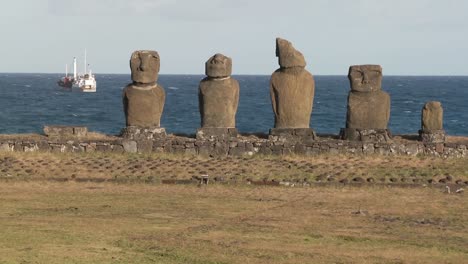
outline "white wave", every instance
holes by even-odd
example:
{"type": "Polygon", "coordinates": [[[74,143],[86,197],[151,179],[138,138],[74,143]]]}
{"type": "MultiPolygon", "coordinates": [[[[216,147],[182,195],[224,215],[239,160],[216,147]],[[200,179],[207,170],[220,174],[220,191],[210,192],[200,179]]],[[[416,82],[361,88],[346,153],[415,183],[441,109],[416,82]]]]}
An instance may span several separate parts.
{"type": "Polygon", "coordinates": [[[403,87],[405,85],[401,84],[397,84],[398,87],[403,87]]]}
{"type": "Polygon", "coordinates": [[[29,88],[30,87],[32,86],[30,85],[24,85],[24,86],[29,88]]]}
{"type": "Polygon", "coordinates": [[[72,114],[74,117],[78,117],[78,115],[76,114],[72,114]]]}
{"type": "Polygon", "coordinates": [[[455,119],[451,120],[450,121],[450,122],[454,122],[455,123],[459,121],[455,119]]]}
{"type": "Polygon", "coordinates": [[[414,101],[410,100],[406,101],[403,102],[405,103],[414,103],[414,101]]]}
{"type": "Polygon", "coordinates": [[[412,113],[412,111],[406,110],[407,111],[403,111],[406,113],[412,113]]]}
{"type": "Polygon", "coordinates": [[[168,89],[174,90],[178,90],[180,88],[176,87],[168,87],[168,89]]]}

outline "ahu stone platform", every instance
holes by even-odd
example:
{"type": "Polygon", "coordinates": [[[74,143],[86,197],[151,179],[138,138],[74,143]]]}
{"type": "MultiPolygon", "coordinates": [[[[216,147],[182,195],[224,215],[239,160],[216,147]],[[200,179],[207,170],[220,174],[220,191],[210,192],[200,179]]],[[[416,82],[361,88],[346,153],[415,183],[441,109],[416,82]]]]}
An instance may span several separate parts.
{"type": "Polygon", "coordinates": [[[71,133],[67,135],[62,133],[58,136],[50,136],[34,134],[0,135],[0,151],[6,151],[29,152],[33,151],[54,152],[81,152],[146,153],[164,153],[211,156],[216,157],[220,156],[265,155],[303,155],[308,156],[322,154],[346,154],[367,155],[371,154],[390,155],[423,155],[443,157],[467,157],[468,138],[460,137],[447,137],[446,143],[426,143],[418,140],[418,135],[394,136],[390,142],[374,142],[341,140],[338,135],[306,135],[297,137],[293,140],[286,138],[257,134],[253,135],[240,134],[236,137],[220,138],[203,138],[192,136],[180,136],[169,134],[163,137],[133,139],[116,136],[110,136],[89,132],[84,136],[71,133]]]}

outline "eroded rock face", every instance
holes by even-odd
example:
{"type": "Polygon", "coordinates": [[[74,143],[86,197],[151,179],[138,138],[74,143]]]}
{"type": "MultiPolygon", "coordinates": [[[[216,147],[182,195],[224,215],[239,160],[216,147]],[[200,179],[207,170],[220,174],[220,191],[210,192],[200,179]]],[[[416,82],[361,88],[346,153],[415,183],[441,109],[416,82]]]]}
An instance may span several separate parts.
{"type": "Polygon", "coordinates": [[[443,109],[440,102],[434,101],[430,101],[425,104],[422,110],[422,130],[427,132],[441,130],[443,129],[443,109]]]}
{"type": "Polygon", "coordinates": [[[140,50],[134,52],[131,56],[130,62],[131,74],[132,81],[135,83],[148,84],[153,84],[157,82],[159,70],[160,70],[160,59],[159,55],[156,51],[148,50],[140,50]]]}
{"type": "Polygon", "coordinates": [[[207,61],[205,65],[205,70],[207,77],[200,82],[199,89],[199,108],[201,116],[201,124],[202,128],[235,128],[235,118],[238,106],[239,96],[239,90],[240,90],[238,81],[231,77],[232,67],[232,59],[221,54],[216,54],[207,61]]]}
{"type": "Polygon", "coordinates": [[[297,50],[293,47],[292,43],[284,39],[278,38],[276,40],[276,56],[278,57],[278,61],[281,68],[298,67],[303,67],[303,69],[306,65],[306,62],[304,57],[302,53],[297,50]]]}
{"type": "Polygon", "coordinates": [[[219,78],[231,76],[232,72],[232,59],[228,57],[218,53],[208,59],[208,60],[205,64],[205,73],[208,77],[215,78],[219,78]]]}
{"type": "Polygon", "coordinates": [[[351,89],[348,98],[346,128],[361,129],[387,129],[390,113],[390,96],[385,92],[381,90],[382,72],[381,66],[377,65],[358,65],[350,67],[348,77],[350,81],[351,89]]]}
{"type": "Polygon", "coordinates": [[[133,82],[123,89],[123,103],[127,126],[150,127],[160,127],[160,121],[164,106],[165,100],[165,92],[162,86],[156,83],[157,82],[160,65],[158,52],[145,50],[146,51],[135,51],[132,55],[130,61],[131,75],[133,82]]]}
{"type": "Polygon", "coordinates": [[[306,64],[304,57],[299,51],[295,50],[291,43],[286,40],[278,38],[276,41],[276,54],[279,59],[280,68],[272,74],[270,82],[270,93],[275,120],[275,128],[309,128],[315,90],[315,83],[312,74],[304,68],[306,64]]]}

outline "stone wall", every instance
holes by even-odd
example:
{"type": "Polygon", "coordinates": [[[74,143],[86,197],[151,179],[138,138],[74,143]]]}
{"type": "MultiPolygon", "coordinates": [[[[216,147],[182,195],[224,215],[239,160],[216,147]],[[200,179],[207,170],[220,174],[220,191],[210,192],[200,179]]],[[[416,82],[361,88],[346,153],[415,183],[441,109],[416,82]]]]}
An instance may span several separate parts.
{"type": "Polygon", "coordinates": [[[169,135],[163,138],[133,140],[116,137],[107,137],[96,139],[78,137],[58,138],[36,135],[32,137],[17,136],[0,137],[0,151],[8,151],[29,152],[33,151],[54,152],[96,152],[94,151],[121,153],[166,153],[213,156],[270,155],[282,155],[295,154],[308,156],[322,154],[353,154],[410,155],[423,155],[445,157],[467,157],[468,140],[457,143],[425,143],[403,137],[397,137],[391,142],[379,143],[339,140],[337,136],[307,137],[297,140],[286,140],[276,137],[261,135],[240,136],[226,139],[197,139],[193,137],[169,135]]]}

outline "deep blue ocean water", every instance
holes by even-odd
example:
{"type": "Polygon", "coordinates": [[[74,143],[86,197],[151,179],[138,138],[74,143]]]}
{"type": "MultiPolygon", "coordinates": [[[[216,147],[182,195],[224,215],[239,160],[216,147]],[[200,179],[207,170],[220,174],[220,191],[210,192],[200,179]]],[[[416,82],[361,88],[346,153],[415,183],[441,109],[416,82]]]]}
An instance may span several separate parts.
{"type": "MultiPolygon", "coordinates": [[[[130,82],[130,75],[104,74],[96,74],[98,87],[96,93],[84,93],[64,91],[56,83],[62,74],[22,74],[0,73],[0,134],[17,133],[41,133],[44,125],[86,125],[90,130],[111,134],[118,134],[125,124],[121,97],[123,87],[130,82]]],[[[421,109],[425,102],[433,100],[441,101],[444,109],[444,128],[450,135],[468,135],[468,77],[414,76],[384,76],[383,89],[391,95],[391,117],[389,127],[393,134],[412,134],[417,132],[421,125],[420,121],[421,109]]],[[[159,82],[166,90],[166,102],[161,124],[170,133],[180,133],[193,134],[200,125],[200,118],[198,108],[198,83],[205,76],[199,75],[160,75],[159,82]]],[[[311,126],[318,133],[337,133],[345,124],[347,95],[349,91],[349,84],[347,76],[315,76],[316,88],[311,126]]],[[[240,132],[267,132],[273,125],[273,115],[269,95],[269,76],[241,75],[234,76],[240,83],[240,99],[237,117],[237,127],[240,132]]]]}

